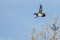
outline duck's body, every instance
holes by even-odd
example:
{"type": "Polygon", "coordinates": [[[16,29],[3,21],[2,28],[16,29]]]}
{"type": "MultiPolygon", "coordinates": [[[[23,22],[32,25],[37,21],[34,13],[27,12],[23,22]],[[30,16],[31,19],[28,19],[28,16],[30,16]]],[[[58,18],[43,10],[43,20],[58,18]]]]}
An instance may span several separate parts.
{"type": "Polygon", "coordinates": [[[42,13],[42,5],[40,5],[39,11],[40,12],[36,13],[33,14],[37,16],[34,18],[41,17],[45,17],[46,16],[45,13],[42,13]]]}

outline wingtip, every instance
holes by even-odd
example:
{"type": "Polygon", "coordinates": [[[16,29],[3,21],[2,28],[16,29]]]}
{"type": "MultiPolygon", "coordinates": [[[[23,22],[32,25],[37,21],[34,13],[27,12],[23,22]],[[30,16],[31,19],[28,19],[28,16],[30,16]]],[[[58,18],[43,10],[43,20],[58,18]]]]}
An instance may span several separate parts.
{"type": "Polygon", "coordinates": [[[33,14],[36,15],[36,13],[33,14]]]}
{"type": "Polygon", "coordinates": [[[42,8],[42,4],[40,4],[41,9],[42,8]]]}

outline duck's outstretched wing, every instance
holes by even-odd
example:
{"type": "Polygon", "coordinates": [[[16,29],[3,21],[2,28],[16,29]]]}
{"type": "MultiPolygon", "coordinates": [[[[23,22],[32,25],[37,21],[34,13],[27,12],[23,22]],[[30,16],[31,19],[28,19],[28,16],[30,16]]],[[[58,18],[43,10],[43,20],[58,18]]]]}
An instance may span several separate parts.
{"type": "Polygon", "coordinates": [[[42,13],[42,5],[40,3],[39,13],[42,13]]]}

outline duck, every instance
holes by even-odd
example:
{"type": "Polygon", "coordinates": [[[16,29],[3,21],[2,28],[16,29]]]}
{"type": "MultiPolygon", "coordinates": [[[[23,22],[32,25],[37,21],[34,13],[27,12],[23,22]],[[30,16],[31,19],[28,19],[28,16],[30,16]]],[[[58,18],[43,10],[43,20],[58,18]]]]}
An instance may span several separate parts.
{"type": "Polygon", "coordinates": [[[43,10],[41,3],[40,6],[38,13],[35,13],[33,14],[37,16],[34,18],[41,17],[45,17],[47,15],[41,11],[43,10]]]}

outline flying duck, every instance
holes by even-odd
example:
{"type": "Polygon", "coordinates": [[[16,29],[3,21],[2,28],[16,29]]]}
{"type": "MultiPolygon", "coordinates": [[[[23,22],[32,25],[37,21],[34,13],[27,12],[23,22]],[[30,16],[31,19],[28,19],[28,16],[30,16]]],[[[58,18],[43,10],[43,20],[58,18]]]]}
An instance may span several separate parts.
{"type": "Polygon", "coordinates": [[[45,17],[46,16],[45,13],[42,12],[42,8],[43,10],[41,3],[40,6],[39,11],[40,12],[36,13],[33,14],[37,16],[34,18],[41,17],[45,17]]]}

